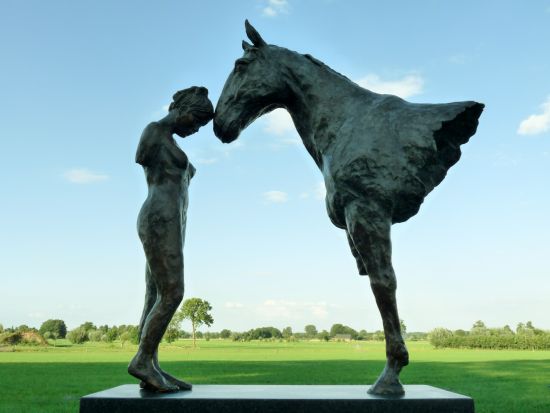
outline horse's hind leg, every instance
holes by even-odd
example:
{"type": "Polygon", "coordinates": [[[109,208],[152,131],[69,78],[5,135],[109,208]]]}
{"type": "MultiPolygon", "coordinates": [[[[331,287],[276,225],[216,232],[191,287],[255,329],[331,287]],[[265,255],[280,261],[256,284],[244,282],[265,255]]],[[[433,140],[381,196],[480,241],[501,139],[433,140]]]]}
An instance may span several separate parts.
{"type": "Polygon", "coordinates": [[[352,254],[356,260],[356,262],[358,269],[360,275],[367,275],[367,271],[363,261],[359,253],[356,248],[352,239],[349,233],[346,231],[348,241],[352,254]]]}
{"type": "Polygon", "coordinates": [[[374,295],[382,318],[386,342],[386,354],[387,362],[383,371],[377,380],[369,390],[370,394],[385,395],[399,395],[405,392],[399,380],[399,374],[402,368],[408,364],[408,353],[401,334],[395,294],[396,286],[396,280],[391,260],[391,241],[390,236],[391,220],[383,210],[377,205],[356,202],[347,206],[345,212],[348,233],[367,270],[374,295]]]}

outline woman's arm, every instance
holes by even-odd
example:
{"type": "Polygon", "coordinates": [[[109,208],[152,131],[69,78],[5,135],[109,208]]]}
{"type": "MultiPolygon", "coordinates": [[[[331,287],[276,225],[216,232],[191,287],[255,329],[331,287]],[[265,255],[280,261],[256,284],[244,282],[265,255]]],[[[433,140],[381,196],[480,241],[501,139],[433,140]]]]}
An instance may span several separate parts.
{"type": "Polygon", "coordinates": [[[159,143],[157,135],[161,126],[156,122],[152,122],[143,130],[138,147],[136,153],[135,162],[143,166],[150,166],[154,160],[158,152],[159,148],[159,143]]]}

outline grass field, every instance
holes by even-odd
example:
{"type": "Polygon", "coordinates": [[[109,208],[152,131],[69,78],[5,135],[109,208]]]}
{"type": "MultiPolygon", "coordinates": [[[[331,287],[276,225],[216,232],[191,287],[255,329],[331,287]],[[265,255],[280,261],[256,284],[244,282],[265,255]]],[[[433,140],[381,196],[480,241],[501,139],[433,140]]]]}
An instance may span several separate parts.
{"type": "MultiPolygon", "coordinates": [[[[384,343],[370,342],[255,342],[245,343],[213,340],[198,342],[198,348],[192,349],[190,341],[180,341],[171,345],[162,345],[160,352],[161,363],[164,369],[195,384],[366,384],[372,383],[384,365],[384,343]]],[[[474,397],[477,413],[513,412],[518,413],[550,413],[550,351],[489,351],[467,350],[435,350],[426,342],[408,342],[412,363],[401,373],[404,384],[429,384],[474,397]]],[[[58,340],[59,347],[33,348],[10,352],[0,352],[0,412],[78,412],[79,397],[87,394],[125,383],[137,383],[126,372],[126,367],[137,347],[127,344],[122,349],[119,344],[93,344],[70,346],[58,340]]]]}

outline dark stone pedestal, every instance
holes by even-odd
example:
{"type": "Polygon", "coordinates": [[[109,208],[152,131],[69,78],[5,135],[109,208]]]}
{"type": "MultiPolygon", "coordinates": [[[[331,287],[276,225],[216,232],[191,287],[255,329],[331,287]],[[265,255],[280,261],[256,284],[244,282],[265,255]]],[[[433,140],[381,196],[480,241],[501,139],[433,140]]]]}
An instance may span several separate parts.
{"type": "Polygon", "coordinates": [[[430,386],[420,385],[405,385],[406,395],[401,397],[389,398],[373,396],[367,393],[368,386],[364,385],[195,385],[191,392],[184,392],[161,394],[140,390],[137,385],[124,385],[82,397],[80,403],[80,413],[239,413],[375,413],[474,413],[474,404],[471,398],[430,386]]]}

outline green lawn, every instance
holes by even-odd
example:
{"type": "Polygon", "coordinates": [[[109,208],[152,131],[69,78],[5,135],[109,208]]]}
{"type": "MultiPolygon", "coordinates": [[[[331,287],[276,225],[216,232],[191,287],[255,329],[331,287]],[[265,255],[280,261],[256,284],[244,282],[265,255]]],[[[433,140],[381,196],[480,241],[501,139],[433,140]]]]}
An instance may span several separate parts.
{"type": "MultiPolygon", "coordinates": [[[[200,340],[198,349],[192,349],[189,340],[161,347],[160,355],[163,369],[197,384],[365,384],[365,391],[381,371],[384,361],[383,343],[361,342],[263,342],[241,343],[213,340],[208,342],[200,340]]],[[[502,412],[533,413],[550,413],[550,351],[490,351],[468,350],[434,350],[427,342],[412,342],[408,344],[412,363],[401,373],[404,384],[429,384],[474,397],[477,413],[502,412]]],[[[58,347],[17,349],[13,352],[0,352],[0,412],[78,412],[78,399],[83,395],[126,383],[137,383],[126,372],[126,366],[137,348],[127,344],[121,349],[120,344],[71,346],[58,339],[58,347]]]]}

